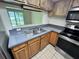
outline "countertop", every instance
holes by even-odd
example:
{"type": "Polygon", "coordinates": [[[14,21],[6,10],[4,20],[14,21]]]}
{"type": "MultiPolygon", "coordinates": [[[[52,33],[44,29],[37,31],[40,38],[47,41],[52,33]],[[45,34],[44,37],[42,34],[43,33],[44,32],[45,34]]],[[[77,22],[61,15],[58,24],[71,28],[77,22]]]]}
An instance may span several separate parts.
{"type": "Polygon", "coordinates": [[[47,31],[34,35],[27,35],[20,31],[16,32],[18,31],[12,30],[10,35],[9,38],[8,48],[10,48],[10,49],[16,46],[25,42],[27,42],[27,41],[40,36],[44,34],[52,31],[60,33],[60,32],[64,30],[64,27],[53,25],[45,25],[40,27],[45,30],[47,31]]]}

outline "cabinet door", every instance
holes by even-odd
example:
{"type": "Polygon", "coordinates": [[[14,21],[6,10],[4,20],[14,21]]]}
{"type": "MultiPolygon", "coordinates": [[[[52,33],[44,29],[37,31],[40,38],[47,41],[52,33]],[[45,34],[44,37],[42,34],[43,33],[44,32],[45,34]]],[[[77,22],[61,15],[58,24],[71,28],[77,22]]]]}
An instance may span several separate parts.
{"type": "Polygon", "coordinates": [[[74,0],[70,0],[66,1],[66,0],[64,2],[64,7],[62,15],[66,16],[68,13],[68,12],[71,8],[73,1],[74,0]]]}
{"type": "Polygon", "coordinates": [[[42,38],[41,41],[41,49],[45,48],[49,43],[47,38],[42,38]]]}
{"type": "Polygon", "coordinates": [[[79,0],[74,0],[72,7],[74,7],[79,6],[79,0]]]}
{"type": "Polygon", "coordinates": [[[50,43],[55,46],[57,42],[58,38],[58,33],[54,32],[51,32],[50,43]]]}
{"type": "Polygon", "coordinates": [[[41,36],[41,40],[42,39],[44,38],[48,40],[49,42],[50,38],[50,34],[52,33],[48,33],[41,36]]]}
{"type": "Polygon", "coordinates": [[[28,4],[32,6],[35,6],[39,7],[40,1],[41,0],[27,0],[28,4]]]}
{"type": "Polygon", "coordinates": [[[61,1],[57,3],[56,3],[54,11],[54,14],[57,16],[66,16],[66,15],[68,11],[71,6],[71,0],[65,1],[67,0],[63,0],[61,1]]]}
{"type": "Polygon", "coordinates": [[[53,8],[53,2],[50,0],[41,0],[40,7],[45,10],[48,11],[52,10],[53,8]]]}
{"type": "Polygon", "coordinates": [[[58,15],[62,15],[63,14],[63,10],[65,6],[64,5],[64,1],[63,1],[56,3],[55,8],[55,13],[53,14],[58,15]]]}
{"type": "Polygon", "coordinates": [[[23,4],[28,5],[27,0],[24,0],[25,3],[23,4]]]}
{"type": "MultiPolygon", "coordinates": [[[[19,49],[15,51],[13,51],[14,59],[29,59],[28,56],[28,50],[27,46],[28,45],[24,46],[19,49]]],[[[18,48],[18,47],[17,46],[17,48],[18,48]]]]}
{"type": "Polygon", "coordinates": [[[21,2],[25,3],[25,1],[23,0],[16,0],[14,1],[21,2]]]}
{"type": "Polygon", "coordinates": [[[28,44],[29,50],[29,57],[31,58],[32,57],[39,52],[40,46],[40,40],[38,38],[38,40],[32,43],[28,44]]]}

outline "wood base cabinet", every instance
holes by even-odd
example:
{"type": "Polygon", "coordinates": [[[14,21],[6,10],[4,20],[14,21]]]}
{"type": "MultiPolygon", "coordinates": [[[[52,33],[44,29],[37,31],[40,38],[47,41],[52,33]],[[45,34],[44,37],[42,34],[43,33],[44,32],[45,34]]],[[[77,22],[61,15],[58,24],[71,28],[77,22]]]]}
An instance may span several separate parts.
{"type": "Polygon", "coordinates": [[[48,33],[41,36],[41,50],[46,47],[49,43],[50,37],[50,33],[48,33]]]}
{"type": "Polygon", "coordinates": [[[42,39],[41,40],[41,49],[45,48],[48,44],[49,44],[48,39],[44,38],[42,39]]]}
{"type": "Polygon", "coordinates": [[[21,45],[16,47],[12,49],[13,55],[14,55],[14,59],[29,59],[28,56],[28,49],[27,44],[23,44],[21,45]]]}
{"type": "Polygon", "coordinates": [[[36,38],[28,42],[29,54],[30,59],[32,57],[38,53],[40,49],[40,38],[36,38]]]}
{"type": "Polygon", "coordinates": [[[57,46],[56,45],[58,38],[58,33],[54,32],[51,32],[50,41],[50,42],[53,46],[57,46]]]}
{"type": "Polygon", "coordinates": [[[44,48],[50,43],[54,46],[56,45],[58,37],[58,33],[54,32],[50,32],[50,33],[45,34],[39,37],[32,39],[29,41],[25,43],[19,45],[13,48],[12,47],[12,51],[14,58],[15,59],[30,59],[35,55],[41,50],[44,48]]]}

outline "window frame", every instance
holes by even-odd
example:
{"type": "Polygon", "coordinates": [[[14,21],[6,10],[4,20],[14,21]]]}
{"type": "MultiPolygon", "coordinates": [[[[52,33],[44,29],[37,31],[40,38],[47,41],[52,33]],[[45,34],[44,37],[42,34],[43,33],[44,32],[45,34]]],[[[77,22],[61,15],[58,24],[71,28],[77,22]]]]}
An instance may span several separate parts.
{"type": "MultiPolygon", "coordinates": [[[[25,25],[23,24],[24,25],[19,24],[19,26],[16,18],[15,12],[18,12],[18,16],[19,18],[19,12],[22,12],[23,14],[23,23],[24,21],[24,15],[23,10],[20,10],[7,8],[7,11],[9,18],[12,28],[13,27],[13,28],[25,25]],[[9,14],[9,10],[10,11],[14,12],[15,22],[16,20],[16,25],[17,26],[12,26],[13,25],[9,14]]],[[[20,20],[18,17],[19,20],[20,23],[20,20]]]]}

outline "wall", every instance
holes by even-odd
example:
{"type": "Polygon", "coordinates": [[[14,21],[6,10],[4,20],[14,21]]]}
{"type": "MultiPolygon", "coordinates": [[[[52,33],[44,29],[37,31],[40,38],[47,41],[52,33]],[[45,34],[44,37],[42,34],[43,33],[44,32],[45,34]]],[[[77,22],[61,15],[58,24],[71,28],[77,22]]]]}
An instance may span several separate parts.
{"type": "Polygon", "coordinates": [[[53,17],[49,17],[48,20],[49,20],[49,24],[53,24],[63,26],[67,25],[66,24],[66,20],[65,19],[67,18],[63,17],[60,17],[56,16],[58,17],[55,16],[53,17]]]}
{"type": "Polygon", "coordinates": [[[36,12],[32,11],[32,24],[42,24],[42,20],[43,16],[42,12],[36,12]]]}
{"type": "Polygon", "coordinates": [[[49,23],[47,24],[52,24],[61,26],[65,26],[66,24],[66,17],[56,16],[48,17],[48,15],[49,14],[45,13],[44,18],[46,21],[45,22],[49,23]]]}
{"type": "Polygon", "coordinates": [[[5,31],[5,29],[1,19],[1,16],[0,18],[0,31],[5,31]]]}
{"type": "Polygon", "coordinates": [[[5,9],[1,9],[0,7],[0,13],[1,19],[5,28],[7,34],[9,35],[9,34],[8,30],[11,29],[10,24],[9,18],[7,16],[6,10],[5,9]]]}
{"type": "Polygon", "coordinates": [[[48,24],[48,17],[47,12],[44,12],[43,10],[43,24],[48,24]]]}
{"type": "Polygon", "coordinates": [[[7,11],[6,7],[7,8],[11,8],[16,9],[14,8],[18,9],[22,9],[18,6],[13,5],[2,3],[0,1],[0,16],[2,21],[7,34],[9,35],[9,30],[13,29],[12,28],[9,18],[7,11]]]}

